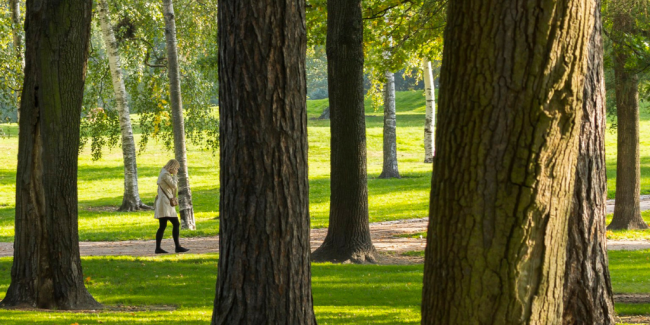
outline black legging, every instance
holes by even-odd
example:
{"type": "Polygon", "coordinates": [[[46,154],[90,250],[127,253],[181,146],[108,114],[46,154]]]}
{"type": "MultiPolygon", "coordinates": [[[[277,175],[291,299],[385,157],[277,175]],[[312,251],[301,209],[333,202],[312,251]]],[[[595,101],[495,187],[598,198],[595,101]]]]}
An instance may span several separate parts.
{"type": "Polygon", "coordinates": [[[158,219],[159,221],[159,228],[156,234],[156,249],[160,249],[161,242],[167,225],[167,221],[171,222],[173,226],[173,230],[172,233],[174,242],[176,247],[180,247],[179,240],[180,225],[178,217],[163,217],[158,219]]]}

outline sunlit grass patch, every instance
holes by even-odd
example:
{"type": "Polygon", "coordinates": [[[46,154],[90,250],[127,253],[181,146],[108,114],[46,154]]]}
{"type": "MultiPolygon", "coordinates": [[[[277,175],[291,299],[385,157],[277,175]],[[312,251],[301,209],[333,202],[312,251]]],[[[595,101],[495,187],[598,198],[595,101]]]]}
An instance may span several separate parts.
{"type": "MultiPolygon", "coordinates": [[[[87,288],[96,299],[105,305],[148,306],[174,306],[175,310],[163,311],[108,312],[92,313],[14,311],[0,310],[0,324],[117,324],[206,324],[210,321],[215,292],[218,258],[216,254],[191,255],[186,254],[149,257],[87,257],[82,259],[87,288]]],[[[414,324],[419,322],[422,274],[422,265],[398,266],[313,264],[312,269],[313,275],[312,279],[315,310],[319,324],[414,324]]],[[[10,258],[1,258],[0,263],[0,298],[4,297],[9,281],[10,258]]]]}
{"type": "MultiPolygon", "coordinates": [[[[403,179],[378,180],[382,167],[382,141],[383,120],[381,108],[377,111],[366,101],[366,122],[367,130],[369,213],[371,222],[427,217],[428,212],[432,165],[423,163],[424,156],[423,133],[425,106],[425,99],[421,91],[397,92],[397,146],[400,172],[403,179]]],[[[87,147],[79,158],[78,184],[79,192],[79,231],[81,240],[103,241],[153,239],[157,225],[152,212],[122,213],[111,210],[120,206],[123,192],[123,173],[121,149],[106,150],[102,159],[93,162],[87,147]]],[[[329,218],[330,178],[330,136],[328,120],[314,120],[329,104],[326,99],[308,101],[308,111],[310,202],[311,225],[315,228],[327,227],[329,218]]],[[[218,156],[211,152],[201,150],[195,146],[188,145],[188,160],[197,227],[196,231],[182,231],[182,237],[214,236],[218,234],[219,220],[219,175],[218,156]]],[[[0,242],[13,242],[17,146],[17,129],[15,124],[3,126],[10,137],[0,138],[0,235],[0,242]]],[[[140,194],[145,203],[152,204],[156,191],[156,181],[160,167],[175,155],[160,144],[150,142],[147,150],[137,156],[140,194]]],[[[650,113],[641,113],[641,193],[650,194],[650,113]]],[[[615,193],[616,141],[615,133],[607,131],[607,165],[609,181],[608,196],[613,199],[615,193]]],[[[650,238],[645,232],[622,232],[610,234],[611,239],[633,239],[650,238]]],[[[141,138],[136,126],[135,132],[136,142],[141,138]]],[[[650,215],[643,215],[650,220],[650,215]]]]}
{"type": "MultiPolygon", "coordinates": [[[[645,230],[614,230],[616,231],[608,230],[607,233],[607,239],[616,240],[650,240],[650,229],[645,230]]],[[[645,222],[650,224],[650,210],[644,211],[641,214],[645,222]]],[[[607,225],[611,222],[613,215],[609,214],[606,219],[607,225]]]]}

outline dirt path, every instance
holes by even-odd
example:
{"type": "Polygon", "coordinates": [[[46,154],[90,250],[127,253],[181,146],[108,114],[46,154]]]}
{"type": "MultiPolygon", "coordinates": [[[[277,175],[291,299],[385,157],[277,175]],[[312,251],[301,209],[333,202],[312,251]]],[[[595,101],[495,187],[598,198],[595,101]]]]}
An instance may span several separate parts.
{"type": "MultiPolygon", "coordinates": [[[[401,254],[408,251],[421,251],[425,249],[426,239],[396,237],[401,234],[410,234],[427,230],[428,217],[421,219],[415,219],[375,223],[371,224],[371,231],[373,243],[381,254],[379,258],[381,264],[407,264],[423,262],[421,257],[402,256],[401,254]]],[[[154,256],[155,241],[151,240],[141,241],[93,242],[80,242],[80,251],[82,256],[128,255],[133,256],[154,256]]],[[[190,249],[190,253],[218,253],[218,236],[213,237],[191,238],[181,238],[181,244],[190,249]]],[[[327,233],[327,228],[313,229],[311,233],[311,245],[314,250],[321,245],[327,233]]],[[[13,256],[13,243],[0,243],[0,257],[13,256]]],[[[171,239],[164,239],[162,245],[163,249],[173,251],[173,243],[171,239]]]]}
{"type": "MultiPolygon", "coordinates": [[[[640,198],[640,210],[643,211],[650,210],[650,195],[641,195],[640,198]]],[[[607,213],[609,214],[614,212],[615,202],[614,200],[607,200],[607,213]]]]}
{"type": "MultiPolygon", "coordinates": [[[[423,238],[414,238],[400,237],[400,235],[412,234],[426,231],[428,223],[428,218],[416,219],[402,220],[374,223],[370,225],[372,238],[374,245],[381,254],[379,263],[386,264],[403,264],[418,263],[422,261],[421,257],[404,256],[403,253],[413,251],[423,251],[427,240],[423,238]]],[[[134,256],[153,256],[155,244],[153,240],[143,241],[93,242],[80,242],[81,256],[129,255],[134,256]]],[[[191,249],[190,253],[218,253],[218,237],[191,238],[181,238],[183,246],[191,249]]],[[[609,240],[608,245],[608,250],[629,250],[650,249],[650,241],[617,241],[609,240]]],[[[327,228],[313,229],[311,233],[311,246],[314,250],[321,245],[327,233],[327,228]]],[[[0,257],[13,256],[13,243],[0,243],[0,257]]],[[[650,210],[650,195],[642,196],[642,210],[650,210]]],[[[162,246],[170,252],[173,248],[172,239],[165,239],[162,246]]],[[[607,209],[613,211],[614,200],[609,200],[607,209]]]]}

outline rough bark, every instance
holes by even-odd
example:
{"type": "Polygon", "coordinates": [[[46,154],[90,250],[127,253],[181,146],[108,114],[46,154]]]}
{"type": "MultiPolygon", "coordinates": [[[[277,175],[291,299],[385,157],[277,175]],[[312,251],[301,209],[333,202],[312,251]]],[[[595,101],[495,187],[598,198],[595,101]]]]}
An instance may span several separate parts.
{"type": "Polygon", "coordinates": [[[41,1],[27,0],[26,15],[26,66],[21,105],[22,119],[20,126],[16,194],[14,257],[11,275],[11,283],[1,304],[5,307],[34,307],[52,309],[92,309],[101,307],[85,288],[79,252],[77,202],[77,167],[80,119],[90,32],[92,1],[41,1]]]}
{"type": "Polygon", "coordinates": [[[422,324],[557,324],[561,322],[563,310],[563,284],[566,258],[567,226],[573,192],[587,53],[587,45],[593,22],[593,2],[580,0],[538,1],[504,1],[467,0],[449,2],[442,68],[435,162],[433,168],[430,213],[425,262],[422,313],[422,324]]]}
{"type": "Polygon", "coordinates": [[[110,68],[115,99],[119,117],[124,167],[124,190],[123,201],[118,211],[136,211],[142,209],[151,210],[152,208],[144,204],[139,197],[136,155],[135,145],[131,123],[130,114],[121,66],[120,58],[118,49],[109,15],[110,12],[106,0],[98,0],[99,17],[110,68]]]}
{"type": "Polygon", "coordinates": [[[426,110],[424,132],[424,142],[425,154],[424,163],[433,163],[433,159],[435,155],[435,135],[434,131],[435,123],[435,90],[431,65],[431,62],[427,60],[423,60],[423,77],[425,86],[426,106],[426,110]]]}
{"type": "Polygon", "coordinates": [[[165,20],[165,31],[168,65],[168,74],[170,82],[170,103],[172,111],[172,116],[174,139],[175,159],[180,162],[180,167],[178,171],[178,188],[179,206],[182,228],[185,229],[195,230],[196,228],[193,210],[186,151],[183,112],[177,49],[175,18],[172,0],[163,0],[163,12],[165,20]]]}
{"type": "MultiPolygon", "coordinates": [[[[613,43],[617,123],[617,158],[615,208],[613,218],[608,228],[612,230],[623,229],[647,229],[648,225],[643,221],[640,211],[640,172],[639,133],[639,112],[638,75],[625,66],[631,54],[625,45],[615,42],[613,43]]],[[[614,34],[632,33],[635,27],[635,20],[629,7],[619,4],[619,8],[614,15],[612,29],[614,34]]]]}
{"type": "Polygon", "coordinates": [[[595,22],[590,39],[588,57],[588,69],[585,77],[581,126],[578,158],[572,208],[569,218],[566,268],[565,275],[563,324],[615,324],[613,298],[608,262],[606,236],[606,204],[607,188],[605,146],[604,140],[606,127],[605,94],[605,87],[603,66],[602,23],[600,16],[600,1],[595,1],[594,12],[595,22]]]}
{"type": "Polygon", "coordinates": [[[384,115],[383,138],[383,167],[382,172],[379,177],[384,179],[389,178],[400,178],[398,167],[396,139],[396,117],[395,94],[395,89],[394,74],[388,70],[385,75],[387,79],[384,90],[384,115]]]}
{"type": "Polygon", "coordinates": [[[331,195],[328,233],[322,245],[311,255],[315,261],[333,261],[374,262],[376,251],[371,240],[369,228],[366,151],[365,119],[363,97],[363,65],[364,61],[363,44],[363,30],[361,4],[361,0],[328,0],[327,5],[328,10],[326,50],[328,65],[328,83],[330,110],[331,148],[331,195]]]}
{"type": "MultiPolygon", "coordinates": [[[[13,44],[17,61],[21,62],[21,66],[24,71],[24,60],[22,44],[23,42],[23,37],[20,28],[22,26],[21,22],[20,13],[20,4],[19,0],[9,0],[9,2],[11,13],[11,17],[12,25],[11,25],[13,40],[13,44]]],[[[20,121],[20,106],[17,109],[17,120],[20,121]]]]}
{"type": "Polygon", "coordinates": [[[307,131],[305,58],[306,54],[305,5],[304,0],[292,1],[254,0],[220,0],[218,18],[220,125],[220,198],[220,255],[212,324],[316,324],[311,290],[309,202],[307,156],[308,152],[307,131]]]}

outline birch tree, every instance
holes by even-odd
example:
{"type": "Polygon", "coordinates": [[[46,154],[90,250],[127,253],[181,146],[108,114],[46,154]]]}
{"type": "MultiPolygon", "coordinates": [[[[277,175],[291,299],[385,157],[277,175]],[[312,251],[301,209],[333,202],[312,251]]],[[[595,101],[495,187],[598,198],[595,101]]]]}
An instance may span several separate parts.
{"type": "Polygon", "coordinates": [[[395,91],[395,87],[394,74],[388,70],[385,74],[386,78],[386,81],[384,89],[384,114],[383,137],[383,168],[379,178],[400,178],[398,167],[397,153],[396,136],[396,114],[395,91]]]}
{"type": "Polygon", "coordinates": [[[175,18],[172,0],[163,0],[163,13],[165,21],[165,32],[167,55],[170,96],[170,103],[172,110],[172,119],[174,134],[174,144],[175,158],[181,164],[178,173],[178,186],[179,206],[183,229],[196,230],[193,210],[186,151],[184,122],[179,69],[178,61],[175,18]]]}
{"type": "Polygon", "coordinates": [[[106,0],[98,0],[99,17],[106,51],[108,57],[116,106],[119,116],[119,122],[121,133],[121,139],[124,168],[124,193],[122,203],[118,211],[136,211],[142,209],[152,209],[141,201],[138,188],[138,175],[136,159],[136,152],[130,116],[130,112],[124,82],[120,56],[112,25],[110,21],[109,8],[106,0]]]}
{"type": "MultiPolygon", "coordinates": [[[[11,25],[13,40],[13,44],[15,53],[17,60],[20,63],[21,73],[24,69],[24,61],[22,43],[23,45],[23,38],[21,30],[21,26],[20,1],[18,0],[9,0],[9,2],[11,13],[11,25]]],[[[17,120],[20,121],[20,108],[18,105],[17,110],[17,120]]],[[[17,96],[21,91],[16,91],[17,96]]]]}
{"type": "Polygon", "coordinates": [[[431,62],[423,59],[422,64],[423,77],[425,86],[424,90],[426,98],[426,110],[424,130],[424,140],[425,156],[424,163],[432,163],[435,155],[435,129],[434,131],[435,123],[435,90],[431,62]]]}

